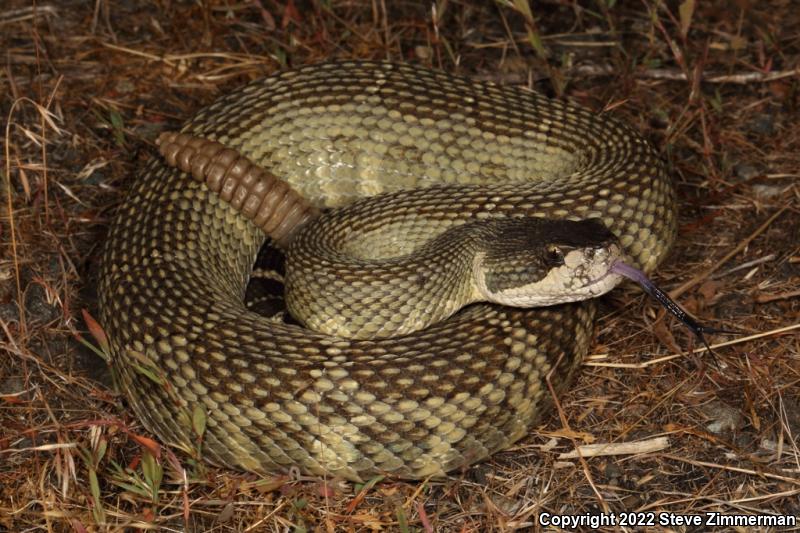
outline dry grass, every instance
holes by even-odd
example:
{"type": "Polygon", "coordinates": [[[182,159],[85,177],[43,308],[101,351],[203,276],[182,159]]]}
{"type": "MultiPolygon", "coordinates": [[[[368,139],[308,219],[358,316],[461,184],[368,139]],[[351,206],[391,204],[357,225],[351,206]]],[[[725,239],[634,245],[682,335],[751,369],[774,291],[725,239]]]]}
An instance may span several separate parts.
{"type": "Polygon", "coordinates": [[[136,529],[211,531],[359,530],[496,531],[536,528],[539,513],[655,512],[800,515],[800,223],[800,30],[800,13],[790,0],[751,2],[685,2],[541,1],[495,1],[390,2],[382,0],[168,2],[161,0],[27,3],[13,0],[0,6],[3,159],[0,195],[0,531],[86,531],[136,529]],[[203,466],[177,450],[153,460],[146,434],[110,384],[105,363],[75,339],[87,336],[80,309],[92,309],[93,269],[107,222],[137,166],[152,153],[153,138],[229,88],[277,69],[335,57],[387,58],[417,62],[504,83],[522,83],[626,118],[660,147],[679,188],[682,209],[679,244],[657,277],[661,284],[680,293],[680,302],[704,321],[745,332],[746,339],[715,349],[715,358],[689,353],[693,340],[632,287],[606,299],[592,358],[557,412],[517,447],[445,480],[410,483],[384,479],[362,486],[289,474],[265,480],[203,466]],[[559,457],[579,444],[642,442],[656,446],[585,458],[559,457]]]}

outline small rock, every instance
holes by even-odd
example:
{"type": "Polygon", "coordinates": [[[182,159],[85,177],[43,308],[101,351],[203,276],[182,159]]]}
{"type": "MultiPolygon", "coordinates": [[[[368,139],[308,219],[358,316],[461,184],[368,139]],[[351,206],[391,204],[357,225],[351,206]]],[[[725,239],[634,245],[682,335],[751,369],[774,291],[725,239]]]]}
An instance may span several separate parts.
{"type": "Polygon", "coordinates": [[[15,376],[11,376],[4,379],[0,380],[0,395],[11,395],[19,393],[25,390],[25,386],[24,381],[20,378],[15,376]]]}
{"type": "Polygon", "coordinates": [[[722,434],[728,432],[732,432],[741,427],[743,420],[740,411],[721,402],[715,402],[704,409],[706,415],[710,418],[710,422],[706,425],[706,429],[713,434],[722,434]]]}
{"type": "Polygon", "coordinates": [[[512,516],[518,512],[526,503],[524,499],[516,499],[508,497],[502,494],[493,494],[491,499],[495,506],[507,515],[512,516]]]}
{"type": "Polygon", "coordinates": [[[426,60],[430,59],[432,55],[432,51],[430,47],[421,45],[414,46],[415,53],[418,58],[422,60],[426,60]]]}
{"type": "Polygon", "coordinates": [[[619,478],[623,475],[623,471],[617,464],[613,462],[608,462],[604,470],[604,473],[606,477],[608,485],[619,485],[619,478]]]}
{"type": "Polygon", "coordinates": [[[122,79],[116,83],[115,88],[116,91],[121,94],[128,94],[133,92],[136,90],[136,86],[128,79],[122,79]]]}
{"type": "Polygon", "coordinates": [[[643,501],[640,495],[636,494],[630,494],[622,499],[622,503],[626,509],[636,509],[642,505],[643,501]]]}
{"type": "Polygon", "coordinates": [[[741,181],[746,181],[760,175],[764,174],[764,169],[759,165],[752,163],[740,163],[733,166],[734,175],[741,181]]]}
{"type": "Polygon", "coordinates": [[[32,283],[25,289],[24,296],[24,303],[26,314],[31,319],[41,323],[47,323],[52,321],[60,316],[60,311],[57,306],[48,303],[45,289],[38,283],[32,283]]]}
{"type": "Polygon", "coordinates": [[[483,464],[478,464],[471,468],[469,471],[473,480],[480,485],[487,485],[489,482],[489,477],[490,469],[487,465],[483,464]]]}
{"type": "Polygon", "coordinates": [[[763,199],[771,198],[779,195],[783,193],[786,188],[785,186],[771,185],[765,184],[754,184],[752,188],[753,193],[757,196],[763,199]]]}
{"type": "Polygon", "coordinates": [[[774,115],[767,113],[762,113],[747,123],[747,129],[754,133],[762,135],[771,135],[775,133],[775,119],[774,115]]]}
{"type": "Polygon", "coordinates": [[[19,312],[17,304],[14,302],[7,302],[9,303],[0,304],[0,321],[7,323],[15,322],[19,322],[19,312]]]}

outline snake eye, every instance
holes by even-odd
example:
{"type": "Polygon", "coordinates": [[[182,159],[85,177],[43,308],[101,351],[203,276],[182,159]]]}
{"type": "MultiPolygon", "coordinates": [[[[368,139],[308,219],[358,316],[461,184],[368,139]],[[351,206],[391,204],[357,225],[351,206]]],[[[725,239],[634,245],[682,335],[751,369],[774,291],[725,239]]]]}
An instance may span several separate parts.
{"type": "Polygon", "coordinates": [[[548,245],[546,249],[546,254],[545,258],[548,265],[553,266],[560,266],[564,264],[564,254],[562,250],[558,247],[554,245],[548,245]]]}

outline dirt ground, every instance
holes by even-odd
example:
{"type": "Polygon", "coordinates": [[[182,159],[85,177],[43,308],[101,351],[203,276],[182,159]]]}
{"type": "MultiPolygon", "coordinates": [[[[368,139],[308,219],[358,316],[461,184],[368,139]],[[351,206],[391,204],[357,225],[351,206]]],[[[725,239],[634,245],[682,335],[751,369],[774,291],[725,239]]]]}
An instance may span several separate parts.
{"type": "MultiPolygon", "coordinates": [[[[0,200],[0,531],[117,531],[143,529],[170,531],[486,531],[541,530],[543,513],[617,517],[604,531],[633,531],[620,525],[624,512],[653,513],[656,521],[711,512],[758,517],[800,516],[800,70],[800,6],[793,0],[679,2],[595,0],[390,2],[385,0],[57,1],[13,1],[0,3],[0,109],[4,121],[0,200]],[[86,345],[94,345],[83,314],[95,315],[94,283],[99,247],[114,211],[142,163],[154,154],[153,139],[229,89],[280,69],[334,58],[369,58],[413,62],[504,84],[518,84],[622,118],[642,132],[660,151],[677,186],[681,206],[678,243],[654,279],[702,322],[741,333],[710,336],[713,357],[637,288],[627,286],[604,298],[591,354],[573,388],[559,399],[561,408],[512,449],[445,479],[410,483],[382,477],[363,485],[286,473],[265,479],[203,465],[177,449],[158,447],[113,387],[107,364],[86,345]],[[573,457],[576,446],[603,444],[606,455],[573,457]]],[[[656,525],[652,531],[706,531],[708,526],[656,525]]],[[[767,531],[768,525],[720,527],[725,531],[767,531]]]]}

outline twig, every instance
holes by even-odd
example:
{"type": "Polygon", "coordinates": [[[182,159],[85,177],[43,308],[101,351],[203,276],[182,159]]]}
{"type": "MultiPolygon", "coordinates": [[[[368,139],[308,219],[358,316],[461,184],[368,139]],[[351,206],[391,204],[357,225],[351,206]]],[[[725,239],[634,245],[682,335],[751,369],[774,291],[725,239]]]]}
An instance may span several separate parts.
{"type": "Polygon", "coordinates": [[[571,459],[582,457],[606,456],[615,455],[630,455],[648,453],[662,450],[668,448],[670,444],[668,437],[659,437],[651,439],[637,442],[605,443],[591,444],[578,446],[575,450],[558,455],[558,460],[571,459]]]}
{"type": "Polygon", "coordinates": [[[23,448],[9,448],[0,450],[0,454],[8,453],[6,454],[35,451],[47,451],[63,449],[70,449],[78,447],[78,443],[72,442],[68,443],[55,443],[23,448]]]}
{"type": "Polygon", "coordinates": [[[767,295],[758,295],[755,299],[756,303],[766,303],[778,300],[787,299],[800,296],[800,290],[791,291],[783,293],[767,295]]]}
{"type": "MultiPolygon", "coordinates": [[[[696,72],[700,83],[722,84],[731,83],[742,85],[752,83],[766,83],[792,77],[800,77],[800,68],[796,69],[779,71],[766,73],[762,72],[743,72],[731,74],[727,74],[696,72]]],[[[680,70],[668,69],[643,69],[632,72],[634,78],[674,81],[688,81],[688,75],[680,70]]],[[[608,76],[615,76],[620,74],[620,70],[612,65],[578,65],[568,69],[566,73],[571,76],[597,77],[608,76]]],[[[510,83],[526,83],[528,74],[523,72],[510,72],[500,75],[495,74],[472,76],[478,79],[486,79],[497,82],[510,83]]]]}
{"type": "Polygon", "coordinates": [[[731,471],[765,478],[775,479],[796,485],[800,485],[800,478],[784,476],[763,471],[759,471],[715,463],[695,460],[684,457],[666,454],[662,457],[678,461],[683,462],[697,466],[701,466],[731,471]]]}
{"type": "MultiPolygon", "coordinates": [[[[582,364],[585,366],[614,368],[635,369],[640,369],[672,360],[683,356],[683,354],[675,354],[671,355],[636,363],[619,363],[595,361],[586,361],[582,364]]],[[[620,356],[623,357],[630,357],[635,356],[632,354],[620,356]]],[[[594,357],[608,357],[605,355],[598,355],[594,357]]]]}
{"type": "MultiPolygon", "coordinates": [[[[609,508],[607,503],[595,484],[587,462],[580,452],[579,447],[573,437],[569,437],[577,454],[576,457],[581,464],[585,478],[595,494],[601,507],[605,512],[609,512],[609,508]]],[[[558,367],[562,357],[559,358],[547,374],[545,378],[546,383],[553,400],[555,408],[559,416],[562,426],[571,435],[575,435],[569,424],[560,402],[551,381],[551,377],[553,373],[558,367]]]]}
{"type": "Polygon", "coordinates": [[[704,346],[695,349],[690,352],[696,354],[708,351],[708,348],[713,349],[734,345],[770,336],[777,335],[798,329],[800,329],[800,323],[799,323],[779,328],[773,330],[735,339],[711,345],[707,348],[704,346]]]}
{"type": "MultiPolygon", "coordinates": [[[[741,84],[770,82],[796,76],[800,77],[800,68],[796,69],[771,72],[742,72],[731,74],[708,73],[698,72],[701,82],[712,83],[730,83],[741,84]]],[[[659,79],[673,81],[688,81],[688,76],[680,70],[666,69],[646,69],[633,72],[634,76],[640,78],[659,79]]],[[[572,75],[596,76],[605,76],[617,74],[620,70],[611,65],[579,65],[569,70],[572,75]]]]}
{"type": "Polygon", "coordinates": [[[710,278],[714,279],[718,279],[728,275],[732,273],[771,261],[775,259],[776,254],[769,254],[769,255],[750,261],[740,264],[725,271],[721,273],[715,274],[710,278]]]}
{"type": "Polygon", "coordinates": [[[0,26],[31,19],[35,19],[38,15],[54,16],[58,16],[58,11],[54,6],[48,5],[37,5],[39,6],[34,6],[6,11],[0,14],[0,26]]]}
{"type": "MultiPolygon", "coordinates": [[[[618,368],[639,369],[669,361],[683,356],[685,354],[675,354],[637,363],[609,363],[598,361],[586,361],[582,364],[588,366],[618,368]]],[[[800,323],[748,336],[710,345],[711,350],[719,348],[751,341],[770,336],[777,335],[795,330],[800,329],[800,323]]],[[[690,352],[694,354],[706,351],[708,349],[704,346],[695,349],[690,352]]],[[[602,354],[598,354],[590,357],[598,359],[605,356],[602,354]]],[[[628,354],[620,357],[634,357],[638,354],[628,354]]]]}
{"type": "Polygon", "coordinates": [[[675,300],[688,290],[703,281],[716,271],[732,257],[739,253],[742,250],[753,240],[771,225],[771,223],[786,211],[788,207],[783,207],[768,219],[729,253],[715,263],[711,268],[697,275],[679,287],[669,292],[669,296],[675,300]]]}

